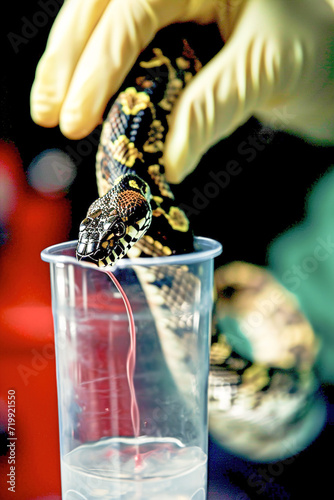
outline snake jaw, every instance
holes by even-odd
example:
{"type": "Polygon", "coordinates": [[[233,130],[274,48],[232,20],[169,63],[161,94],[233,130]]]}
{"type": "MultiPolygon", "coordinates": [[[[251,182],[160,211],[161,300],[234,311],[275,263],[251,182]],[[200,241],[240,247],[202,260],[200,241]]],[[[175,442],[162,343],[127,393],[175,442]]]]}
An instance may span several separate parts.
{"type": "MultiPolygon", "coordinates": [[[[147,216],[138,221],[126,227],[124,223],[117,219],[113,225],[113,230],[100,236],[93,228],[90,221],[90,230],[84,229],[79,235],[79,239],[76,254],[78,260],[90,261],[101,267],[111,266],[118,260],[125,256],[133,245],[144,235],[151,223],[151,217],[147,216]],[[122,231],[122,233],[116,233],[115,226],[122,231]]],[[[85,223],[86,219],[82,222],[85,223]]]]}
{"type": "Polygon", "coordinates": [[[95,232],[85,230],[79,233],[79,238],[76,251],[76,256],[78,260],[89,261],[94,263],[101,267],[109,266],[114,264],[118,260],[125,256],[133,245],[144,235],[150,224],[151,219],[143,218],[138,222],[126,227],[123,222],[124,232],[124,237],[114,232],[101,235],[95,232]]]}
{"type": "Polygon", "coordinates": [[[145,233],[150,225],[151,221],[151,217],[147,216],[138,221],[132,225],[127,226],[125,235],[117,240],[117,241],[112,238],[109,240],[104,240],[110,244],[105,246],[105,251],[104,255],[100,256],[98,263],[98,267],[104,267],[113,265],[116,261],[124,257],[128,253],[131,248],[145,233]]]}

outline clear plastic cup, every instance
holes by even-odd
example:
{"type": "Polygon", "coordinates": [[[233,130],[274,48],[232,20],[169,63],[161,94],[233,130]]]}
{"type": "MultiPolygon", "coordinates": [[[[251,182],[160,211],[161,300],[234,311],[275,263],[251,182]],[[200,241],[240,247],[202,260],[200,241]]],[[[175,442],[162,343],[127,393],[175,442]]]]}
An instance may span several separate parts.
{"type": "Polygon", "coordinates": [[[54,318],[60,434],[62,487],[63,499],[127,499],[189,499],[204,500],[207,496],[207,441],[208,437],[207,396],[213,285],[213,259],[221,253],[221,245],[213,240],[197,237],[194,253],[177,256],[121,260],[110,269],[124,291],[128,303],[109,275],[92,264],[77,261],[75,257],[76,242],[67,242],[47,248],[42,253],[42,259],[50,263],[53,314],[54,318]]]}

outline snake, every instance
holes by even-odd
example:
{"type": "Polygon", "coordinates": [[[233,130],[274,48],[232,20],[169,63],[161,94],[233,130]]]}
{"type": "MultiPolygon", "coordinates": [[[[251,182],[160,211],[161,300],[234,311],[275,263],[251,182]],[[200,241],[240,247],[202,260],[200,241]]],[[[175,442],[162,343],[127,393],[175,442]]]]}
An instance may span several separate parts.
{"type": "MultiPolygon", "coordinates": [[[[90,206],[80,225],[76,253],[77,259],[92,262],[100,267],[113,266],[120,258],[168,256],[194,252],[194,231],[165,177],[163,152],[172,110],[184,88],[201,69],[202,65],[185,36],[176,37],[165,28],[140,55],[133,67],[126,82],[113,102],[103,125],[96,158],[96,174],[99,197],[90,206]]],[[[224,279],[215,305],[210,361],[209,392],[210,430],[216,439],[234,453],[253,460],[272,460],[292,454],[306,443],[311,423],[319,416],[312,414],[317,386],[314,364],[317,348],[314,332],[293,299],[280,287],[284,302],[275,305],[274,310],[292,311],[283,318],[280,330],[275,338],[271,338],[270,328],[259,334],[243,330],[249,309],[243,306],[245,297],[252,290],[252,300],[273,282],[266,271],[261,272],[261,280],[252,267],[239,263],[239,267],[228,267],[223,271],[224,279]],[[245,271],[249,278],[247,283],[243,282],[245,271]],[[254,293],[254,283],[261,282],[254,293]],[[295,335],[296,327],[300,334],[295,335]]],[[[157,286],[156,269],[141,268],[140,281],[153,313],[157,312],[160,304],[196,289],[196,278],[187,272],[171,276],[166,266],[165,286],[157,286]]],[[[165,338],[166,356],[180,348],[176,324],[159,326],[165,338]]],[[[188,348],[182,344],[181,353],[188,348]]]]}

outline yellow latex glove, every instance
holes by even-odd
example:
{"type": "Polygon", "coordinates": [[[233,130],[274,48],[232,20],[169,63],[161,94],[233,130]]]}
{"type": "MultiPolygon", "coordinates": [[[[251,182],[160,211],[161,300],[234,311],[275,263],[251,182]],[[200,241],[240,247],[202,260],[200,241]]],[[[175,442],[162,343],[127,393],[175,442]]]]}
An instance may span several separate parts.
{"type": "Polygon", "coordinates": [[[271,127],[289,131],[314,141],[334,142],[334,0],[104,0],[67,0],[58,15],[51,32],[45,52],[38,66],[31,97],[31,113],[35,122],[44,126],[60,125],[62,132],[70,138],[78,139],[90,133],[100,121],[108,100],[117,90],[140,52],[149,42],[160,28],[177,21],[217,22],[226,45],[189,84],[173,111],[170,131],[166,139],[165,160],[167,179],[172,182],[178,182],[194,169],[201,156],[211,145],[230,134],[252,115],[271,127]]]}

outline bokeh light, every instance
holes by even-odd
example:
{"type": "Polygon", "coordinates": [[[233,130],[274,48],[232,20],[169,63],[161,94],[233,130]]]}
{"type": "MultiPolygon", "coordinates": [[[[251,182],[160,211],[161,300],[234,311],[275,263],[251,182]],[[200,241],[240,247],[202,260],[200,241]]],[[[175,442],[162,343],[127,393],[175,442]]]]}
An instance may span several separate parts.
{"type": "Polygon", "coordinates": [[[44,196],[54,196],[66,192],[76,177],[76,168],[74,163],[66,153],[58,149],[50,149],[44,151],[34,158],[29,167],[27,172],[29,184],[37,191],[44,196]]]}

